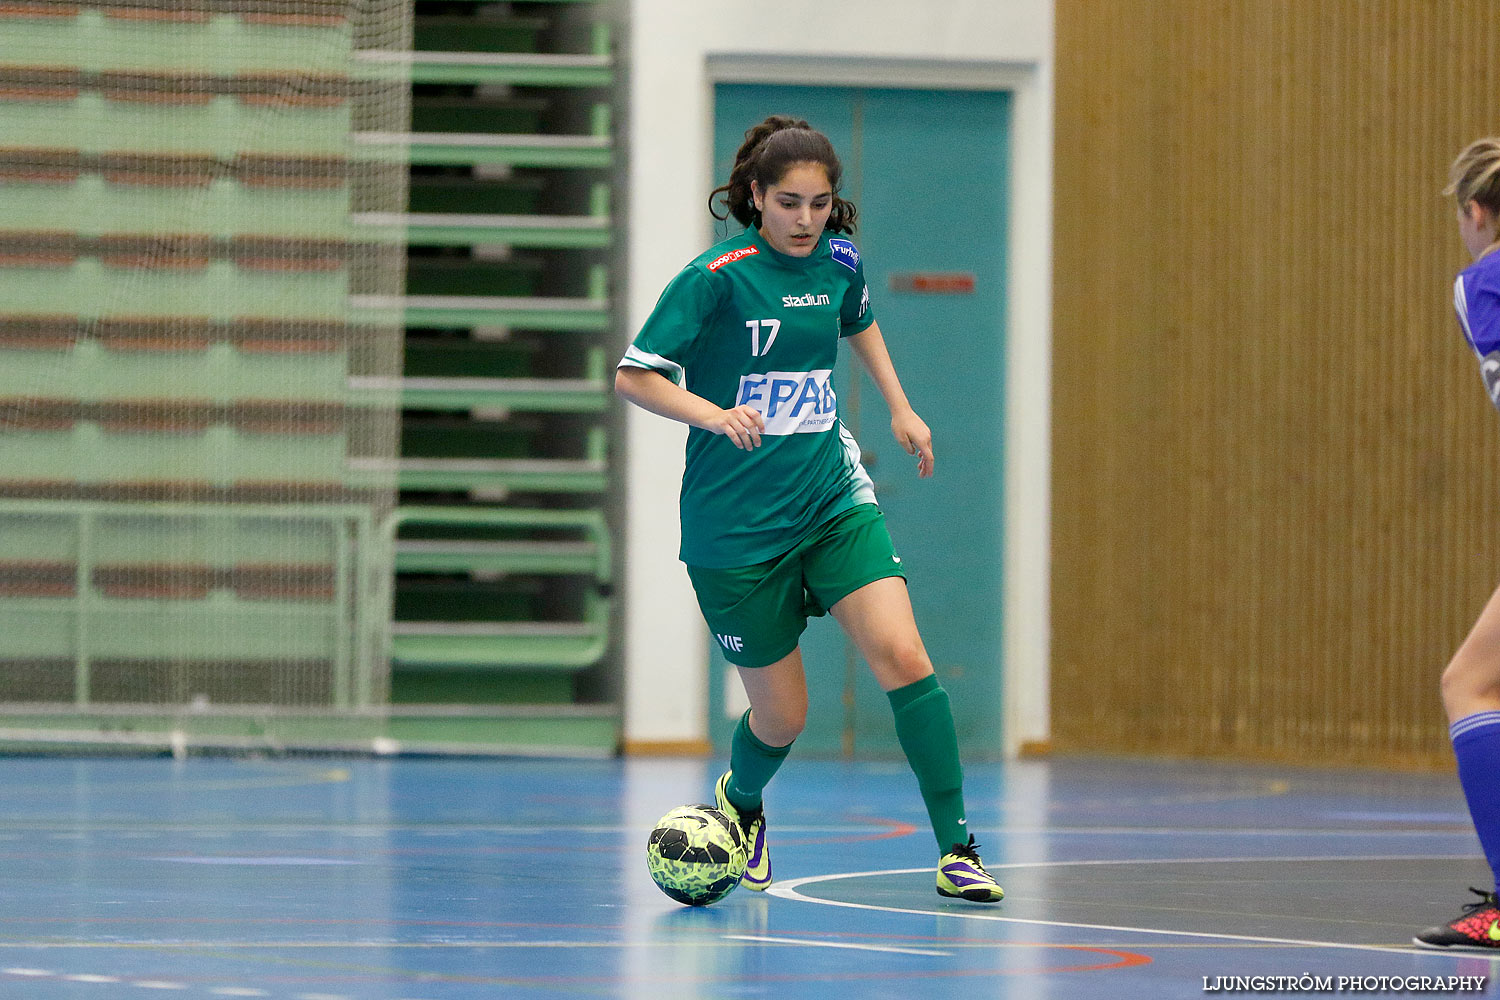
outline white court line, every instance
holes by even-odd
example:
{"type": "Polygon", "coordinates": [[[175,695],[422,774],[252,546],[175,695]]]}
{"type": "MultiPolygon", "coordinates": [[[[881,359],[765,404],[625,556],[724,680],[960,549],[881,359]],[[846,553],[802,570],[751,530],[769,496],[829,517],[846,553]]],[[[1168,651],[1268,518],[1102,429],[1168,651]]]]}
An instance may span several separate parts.
{"type": "MultiPolygon", "coordinates": [[[[1011,917],[961,908],[927,909],[908,908],[822,899],[803,895],[796,891],[801,885],[863,877],[933,873],[933,868],[914,868],[814,876],[775,882],[765,891],[778,897],[825,905],[927,916],[937,915],[1015,924],[1230,941],[1326,949],[1371,951],[1394,955],[1453,958],[1451,953],[1396,946],[1372,945],[1273,937],[1123,926],[1011,917]]],[[[1446,856],[1420,855],[1394,856],[1254,857],[1098,860],[985,864],[989,871],[1084,866],[1328,861],[1349,862],[1416,860],[1455,860],[1446,856]]]]}
{"type": "Polygon", "coordinates": [[[846,949],[926,956],[952,957],[953,953],[947,951],[927,950],[853,943],[814,941],[803,939],[748,935],[724,934],[723,939],[779,944],[846,949]]]}
{"type": "MultiPolygon", "coordinates": [[[[451,838],[466,834],[508,834],[540,837],[560,832],[573,836],[622,834],[635,838],[640,827],[631,825],[572,826],[561,824],[527,826],[478,824],[434,830],[420,825],[404,824],[352,828],[323,824],[287,827],[244,824],[202,826],[194,824],[136,826],[128,829],[107,825],[90,825],[82,831],[63,832],[60,827],[9,823],[2,826],[12,832],[0,833],[0,840],[13,841],[32,835],[56,834],[52,839],[76,840],[92,835],[145,840],[165,834],[220,839],[241,833],[271,836],[307,836],[318,832],[357,838],[381,837],[403,832],[434,838],[451,838]]],[[[1310,827],[1246,828],[1203,827],[1183,828],[1116,826],[995,826],[991,837],[1042,834],[1090,836],[1253,837],[1341,837],[1382,838],[1441,837],[1473,838],[1472,827],[1455,824],[1435,828],[1379,829],[1310,827]]],[[[888,837],[899,828],[881,824],[837,825],[778,825],[778,834],[821,835],[878,835],[888,837]]]]}
{"type": "Polygon", "coordinates": [[[1117,835],[1182,837],[1189,836],[1236,837],[1303,837],[1322,836],[1351,838],[1474,837],[1472,827],[1454,826],[1437,829],[1416,828],[1393,830],[1388,829],[1332,828],[1219,828],[1105,827],[1039,827],[1023,828],[1001,827],[996,832],[996,837],[1016,834],[1117,835]]]}
{"type": "MultiPolygon", "coordinates": [[[[477,939],[467,940],[405,942],[389,941],[331,941],[309,942],[284,941],[242,942],[226,941],[122,940],[106,942],[0,942],[0,947],[61,950],[66,949],[108,950],[123,948],[150,948],[154,950],[204,950],[208,949],[277,950],[301,949],[348,950],[358,949],[403,950],[504,950],[557,949],[562,950],[680,948],[680,941],[662,941],[492,940],[477,939]]],[[[134,982],[130,985],[158,988],[181,988],[172,984],[134,982]]],[[[55,976],[53,973],[36,970],[31,972],[9,972],[13,975],[55,976]]],[[[798,939],[785,939],[790,943],[818,946],[823,943],[798,939]]]]}

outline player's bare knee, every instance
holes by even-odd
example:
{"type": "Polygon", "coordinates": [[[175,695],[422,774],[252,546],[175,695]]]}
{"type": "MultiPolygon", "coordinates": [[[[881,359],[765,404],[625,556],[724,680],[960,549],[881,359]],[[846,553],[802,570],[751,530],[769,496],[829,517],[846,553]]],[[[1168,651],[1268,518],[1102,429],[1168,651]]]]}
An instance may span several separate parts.
{"type": "Polygon", "coordinates": [[[789,706],[783,721],[785,739],[783,745],[788,744],[798,737],[805,728],[808,710],[808,702],[805,695],[801,700],[789,706]]]}
{"type": "Polygon", "coordinates": [[[1463,705],[1469,696],[1462,667],[1456,657],[1444,670],[1439,680],[1439,693],[1446,712],[1451,720],[1462,714],[1463,705]]]}
{"type": "Polygon", "coordinates": [[[788,718],[778,720],[776,724],[769,726],[766,733],[757,735],[766,745],[774,747],[787,746],[796,740],[803,730],[805,723],[805,715],[798,719],[788,718]]]}
{"type": "Polygon", "coordinates": [[[801,733],[805,727],[808,705],[804,698],[799,702],[792,702],[777,705],[772,709],[763,711],[759,709],[754,710],[751,721],[751,730],[756,737],[769,746],[785,746],[793,742],[801,733]]]}
{"type": "Polygon", "coordinates": [[[921,680],[933,672],[931,661],[920,641],[907,643],[903,642],[890,645],[882,658],[882,670],[893,687],[904,686],[921,680]]]}
{"type": "Polygon", "coordinates": [[[1477,655],[1472,646],[1466,645],[1452,659],[1441,675],[1439,687],[1443,702],[1452,719],[1486,707],[1500,696],[1500,662],[1489,657],[1477,655]]]}
{"type": "Polygon", "coordinates": [[[1465,669],[1460,657],[1455,656],[1448,664],[1442,672],[1439,683],[1439,690],[1445,702],[1466,688],[1465,669]]]}

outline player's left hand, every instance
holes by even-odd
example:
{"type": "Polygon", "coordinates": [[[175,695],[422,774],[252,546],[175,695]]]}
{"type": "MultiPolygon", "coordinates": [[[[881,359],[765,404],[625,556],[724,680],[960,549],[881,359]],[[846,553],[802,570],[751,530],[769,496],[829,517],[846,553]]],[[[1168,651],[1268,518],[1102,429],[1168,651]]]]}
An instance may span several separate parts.
{"type": "Polygon", "coordinates": [[[935,464],[935,456],[932,449],[932,434],[925,422],[913,411],[908,410],[892,417],[892,432],[896,440],[909,454],[918,457],[918,478],[929,478],[934,474],[935,464]]]}

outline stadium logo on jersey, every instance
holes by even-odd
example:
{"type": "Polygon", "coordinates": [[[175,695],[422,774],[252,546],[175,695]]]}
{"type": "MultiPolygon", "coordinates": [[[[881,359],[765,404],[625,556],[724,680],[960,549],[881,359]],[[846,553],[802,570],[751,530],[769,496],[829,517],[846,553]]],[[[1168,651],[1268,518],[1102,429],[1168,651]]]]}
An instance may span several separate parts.
{"type": "Polygon", "coordinates": [[[758,254],[758,248],[751,246],[734,250],[726,253],[708,264],[706,269],[713,272],[726,265],[745,257],[758,254]]]}
{"type": "Polygon", "coordinates": [[[831,301],[830,296],[826,294],[819,294],[807,293],[802,295],[788,295],[782,297],[782,303],[784,307],[789,308],[829,305],[831,301]]]}
{"type": "Polygon", "coordinates": [[[832,385],[830,369],[805,372],[772,372],[742,376],[735,405],[748,405],[761,412],[765,419],[764,434],[775,435],[822,432],[834,427],[837,417],[837,400],[832,385]]]}
{"type": "Polygon", "coordinates": [[[852,270],[857,270],[860,259],[859,252],[853,243],[849,240],[833,238],[828,241],[832,258],[852,270]]]}

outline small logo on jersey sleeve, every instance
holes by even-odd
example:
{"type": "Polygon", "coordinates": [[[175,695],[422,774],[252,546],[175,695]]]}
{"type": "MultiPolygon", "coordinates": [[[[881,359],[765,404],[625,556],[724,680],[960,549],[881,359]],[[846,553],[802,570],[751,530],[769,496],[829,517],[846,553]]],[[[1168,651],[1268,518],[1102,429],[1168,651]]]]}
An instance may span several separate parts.
{"type": "Polygon", "coordinates": [[[758,248],[750,246],[728,252],[707,264],[707,270],[714,272],[724,266],[749,256],[758,254],[758,248]]]}
{"type": "Polygon", "coordinates": [[[833,238],[828,241],[832,258],[852,270],[857,270],[859,265],[860,257],[859,253],[852,241],[837,238],[833,238]]]}

